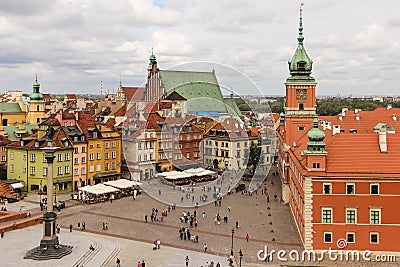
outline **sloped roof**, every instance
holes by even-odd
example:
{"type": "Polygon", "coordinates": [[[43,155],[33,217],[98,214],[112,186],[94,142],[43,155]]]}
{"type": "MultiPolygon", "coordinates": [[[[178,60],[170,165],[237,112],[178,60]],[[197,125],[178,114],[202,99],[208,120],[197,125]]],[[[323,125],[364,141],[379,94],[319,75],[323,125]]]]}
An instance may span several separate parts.
{"type": "Polygon", "coordinates": [[[356,112],[353,110],[349,110],[345,111],[345,116],[341,116],[341,114],[334,116],[320,116],[319,119],[323,121],[329,122],[333,125],[340,125],[340,128],[346,133],[348,133],[350,129],[355,129],[359,133],[364,133],[373,132],[373,128],[379,123],[390,124],[394,129],[400,130],[400,108],[378,108],[372,111],[360,111],[356,112]],[[392,119],[395,115],[396,120],[392,119]]]}
{"type": "Polygon", "coordinates": [[[127,106],[125,103],[122,107],[121,105],[121,108],[114,113],[114,116],[117,117],[121,117],[125,116],[126,111],[127,107],[127,106]]]}
{"type": "Polygon", "coordinates": [[[129,87],[121,86],[121,90],[122,89],[125,96],[128,101],[139,101],[143,100],[144,96],[145,88],[139,87],[129,87]]]}
{"type": "Polygon", "coordinates": [[[222,113],[227,113],[227,109],[223,103],[223,97],[216,77],[214,72],[203,72],[183,71],[161,70],[159,71],[166,94],[168,95],[175,91],[183,97],[188,100],[188,112],[210,111],[214,111],[222,113]]]}
{"type": "Polygon", "coordinates": [[[0,103],[0,113],[4,113],[8,114],[13,113],[26,113],[22,111],[18,103],[10,102],[8,103],[0,103]]]}

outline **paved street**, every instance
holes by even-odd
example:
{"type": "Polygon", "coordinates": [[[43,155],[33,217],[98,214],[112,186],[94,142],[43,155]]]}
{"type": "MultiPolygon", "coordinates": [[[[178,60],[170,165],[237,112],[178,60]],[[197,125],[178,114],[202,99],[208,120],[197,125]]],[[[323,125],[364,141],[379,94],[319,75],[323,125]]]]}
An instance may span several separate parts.
{"type": "MultiPolygon", "coordinates": [[[[152,208],[158,209],[159,213],[163,210],[168,210],[168,205],[160,202],[145,194],[138,195],[135,201],[130,198],[124,198],[109,202],[88,205],[69,200],[69,195],[56,196],[61,200],[65,200],[67,208],[58,213],[58,223],[63,227],[60,238],[62,243],[74,246],[73,253],[60,261],[60,266],[69,266],[83,255],[92,241],[101,246],[100,252],[86,266],[114,266],[116,255],[129,266],[134,266],[138,260],[144,259],[151,266],[184,266],[184,260],[186,256],[190,257],[190,266],[205,266],[209,261],[220,262],[223,266],[227,266],[227,259],[230,254],[232,242],[232,229],[234,229],[233,249],[235,258],[239,259],[238,252],[240,248],[243,253],[243,266],[251,266],[285,264],[290,262],[278,262],[275,257],[273,262],[266,263],[257,259],[257,252],[267,245],[269,251],[283,249],[287,251],[294,249],[301,251],[302,247],[290,213],[289,207],[279,202],[281,192],[278,177],[269,175],[267,182],[251,195],[239,193],[225,196],[221,202],[221,208],[213,203],[196,208],[192,207],[178,207],[167,215],[163,222],[150,222],[152,208]],[[188,224],[181,223],[179,219],[183,213],[188,211],[192,214],[197,211],[198,227],[190,228],[188,224]],[[189,227],[191,234],[199,236],[199,244],[179,239],[179,229],[183,227],[189,227]],[[214,216],[219,213],[223,217],[228,216],[228,223],[214,224],[214,216]],[[161,242],[161,249],[153,252],[152,245],[158,238],[161,242]],[[86,222],[86,231],[78,230],[78,222],[86,222]],[[269,203],[265,195],[261,192],[266,186],[269,197],[269,203]],[[67,229],[71,223],[75,227],[71,234],[67,229]],[[102,230],[103,222],[108,224],[108,230],[102,230]],[[204,253],[204,243],[208,244],[207,253],[204,253]],[[148,214],[148,223],[143,219],[148,214]],[[249,234],[249,242],[246,241],[246,234],[249,234]],[[237,220],[239,228],[234,227],[237,220]],[[277,194],[277,201],[273,196],[277,194]],[[206,212],[203,219],[202,212],[206,212]],[[230,205],[231,211],[227,211],[230,205]]],[[[0,247],[4,253],[14,259],[16,264],[7,266],[49,266],[48,263],[35,262],[26,265],[27,260],[22,260],[23,254],[29,249],[37,245],[41,237],[41,226],[35,226],[24,229],[5,233],[5,238],[1,240],[0,247]]],[[[8,210],[30,210],[33,214],[40,213],[37,195],[30,195],[23,202],[8,204],[8,210]]],[[[322,263],[316,262],[311,265],[332,266],[332,262],[326,261],[322,263]]],[[[337,265],[345,266],[347,263],[333,262],[337,265]]],[[[361,262],[359,266],[372,266],[361,262]]],[[[291,262],[294,266],[300,264],[291,262]]],[[[357,266],[354,261],[351,266],[357,266]]]]}

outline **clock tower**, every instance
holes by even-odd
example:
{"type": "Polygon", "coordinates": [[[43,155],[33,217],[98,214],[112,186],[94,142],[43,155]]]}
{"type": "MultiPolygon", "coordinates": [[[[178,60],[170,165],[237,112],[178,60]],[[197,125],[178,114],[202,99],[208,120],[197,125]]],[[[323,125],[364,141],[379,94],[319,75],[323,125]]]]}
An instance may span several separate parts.
{"type": "Polygon", "coordinates": [[[304,40],[303,34],[302,9],[300,7],[300,16],[298,41],[298,45],[294,55],[288,63],[289,64],[290,76],[285,82],[286,90],[285,123],[285,143],[289,146],[295,146],[297,140],[313,127],[313,119],[316,114],[316,99],[315,92],[316,84],[315,79],[311,76],[312,66],[312,61],[307,54],[303,44],[304,40]]]}

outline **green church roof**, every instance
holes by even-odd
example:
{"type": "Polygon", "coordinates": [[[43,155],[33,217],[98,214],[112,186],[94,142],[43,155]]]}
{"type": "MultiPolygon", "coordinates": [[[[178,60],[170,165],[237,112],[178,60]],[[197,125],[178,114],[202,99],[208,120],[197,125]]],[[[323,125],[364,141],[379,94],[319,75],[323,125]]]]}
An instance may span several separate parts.
{"type": "Polygon", "coordinates": [[[30,101],[43,101],[44,97],[39,91],[40,87],[40,85],[37,80],[37,74],[36,77],[34,84],[33,82],[33,93],[29,95],[30,101]]]}
{"type": "Polygon", "coordinates": [[[224,103],[223,97],[216,77],[214,72],[202,72],[184,71],[160,70],[159,73],[167,95],[175,91],[188,100],[188,112],[210,111],[214,111],[222,113],[227,113],[228,111],[224,103]]]}

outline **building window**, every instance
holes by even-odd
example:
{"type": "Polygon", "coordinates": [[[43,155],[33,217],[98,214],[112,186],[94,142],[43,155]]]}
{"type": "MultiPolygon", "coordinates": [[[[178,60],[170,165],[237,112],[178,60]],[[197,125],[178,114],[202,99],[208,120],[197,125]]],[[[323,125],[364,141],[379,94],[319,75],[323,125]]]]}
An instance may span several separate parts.
{"type": "Polygon", "coordinates": [[[190,143],[187,143],[186,146],[186,148],[190,148],[190,143]]]}
{"type": "Polygon", "coordinates": [[[379,244],[379,233],[375,232],[370,232],[370,243],[373,244],[379,244]]]}
{"type": "Polygon", "coordinates": [[[79,175],[79,168],[75,168],[74,170],[74,174],[75,176],[79,175]]]}
{"type": "Polygon", "coordinates": [[[331,192],[331,188],[332,184],[330,183],[323,183],[323,194],[329,194],[333,193],[331,192]]]}
{"type": "Polygon", "coordinates": [[[94,154],[92,153],[90,153],[90,160],[94,160],[94,154]]]}
{"type": "Polygon", "coordinates": [[[81,150],[82,153],[86,153],[86,147],[82,147],[81,150]]]}
{"type": "Polygon", "coordinates": [[[109,169],[109,163],[107,163],[109,162],[105,163],[105,171],[108,171],[109,169]]]}
{"type": "Polygon", "coordinates": [[[111,165],[112,170],[116,170],[116,163],[114,162],[112,162],[111,165]]]}
{"type": "Polygon", "coordinates": [[[23,171],[24,174],[27,173],[27,168],[25,167],[24,166],[23,171]]]}
{"type": "Polygon", "coordinates": [[[62,175],[63,174],[62,170],[63,172],[62,167],[58,167],[58,175],[62,175]]]}
{"type": "Polygon", "coordinates": [[[237,156],[235,157],[240,158],[240,151],[237,151],[237,156]]]}
{"type": "Polygon", "coordinates": [[[86,163],[86,157],[82,157],[81,160],[82,163],[86,163]]]}
{"type": "Polygon", "coordinates": [[[65,161],[69,161],[70,159],[70,157],[69,153],[65,153],[65,161]]]}
{"type": "Polygon", "coordinates": [[[2,156],[2,159],[1,159],[3,162],[6,161],[6,156],[2,156]]]}
{"type": "Polygon", "coordinates": [[[356,209],[352,208],[348,208],[347,210],[346,208],[346,223],[349,224],[356,224],[356,209]]]}
{"type": "Polygon", "coordinates": [[[299,110],[304,110],[304,103],[299,103],[299,110]]]}
{"type": "Polygon", "coordinates": [[[69,174],[70,172],[70,170],[69,166],[65,166],[65,174],[69,174]]]}
{"type": "Polygon", "coordinates": [[[320,163],[316,163],[314,162],[313,164],[313,168],[320,168],[320,163]]]}
{"type": "Polygon", "coordinates": [[[299,126],[298,129],[300,131],[304,131],[305,129],[305,127],[303,126],[299,126]]]}
{"type": "Polygon", "coordinates": [[[373,195],[378,195],[379,193],[379,184],[375,184],[377,183],[373,184],[370,184],[370,194],[373,195]]]}
{"type": "Polygon", "coordinates": [[[92,163],[89,167],[90,169],[89,170],[90,172],[94,172],[94,166],[92,163]]]}
{"type": "Polygon", "coordinates": [[[34,162],[35,162],[35,154],[31,154],[31,160],[29,161],[34,162]]]}
{"type": "Polygon", "coordinates": [[[116,151],[112,151],[112,158],[115,159],[116,159],[116,151]]]}
{"type": "MultiPolygon", "coordinates": [[[[26,161],[27,159],[27,155],[25,153],[23,156],[23,160],[26,161]]],[[[12,151],[12,153],[13,153],[13,152],[12,151]]],[[[12,157],[12,159],[13,159],[13,158],[12,157]]],[[[44,162],[45,162],[45,161],[44,160],[44,162]]]]}
{"type": "Polygon", "coordinates": [[[324,232],[324,243],[332,243],[332,232],[324,232]]]}
{"type": "Polygon", "coordinates": [[[101,164],[96,164],[96,172],[97,172],[101,171],[101,164]]]}
{"type": "Polygon", "coordinates": [[[355,184],[353,183],[346,183],[346,194],[355,194],[355,184]]]}
{"type": "Polygon", "coordinates": [[[74,164],[79,164],[79,158],[74,158],[74,164]]]}
{"type": "Polygon", "coordinates": [[[105,142],[105,148],[109,148],[109,142],[105,142]]]}
{"type": "Polygon", "coordinates": [[[332,208],[322,208],[322,223],[328,224],[332,223],[332,208]]]}
{"type": "Polygon", "coordinates": [[[370,212],[370,224],[380,224],[380,209],[371,209],[370,212]]]}
{"type": "Polygon", "coordinates": [[[92,148],[94,148],[94,144],[92,143],[90,143],[89,147],[92,148]]]}
{"type": "Polygon", "coordinates": [[[77,154],[79,153],[79,148],[77,147],[74,148],[74,153],[77,154]]]}
{"type": "Polygon", "coordinates": [[[105,159],[109,159],[109,152],[106,152],[105,155],[105,159]]]}
{"type": "Polygon", "coordinates": [[[58,162],[62,162],[62,154],[58,154],[58,162]]]}
{"type": "Polygon", "coordinates": [[[43,169],[43,175],[46,176],[48,175],[48,169],[49,168],[45,167],[43,169]]]}
{"type": "Polygon", "coordinates": [[[99,152],[98,151],[96,157],[98,160],[101,159],[101,153],[99,152]]]}
{"type": "Polygon", "coordinates": [[[82,175],[86,174],[86,167],[82,167],[84,168],[81,168],[81,173],[82,175]]]}
{"type": "Polygon", "coordinates": [[[30,169],[30,173],[33,177],[35,174],[35,168],[33,165],[30,169]]]}
{"type": "Polygon", "coordinates": [[[96,146],[98,147],[96,148],[101,148],[101,144],[98,142],[96,146]]]}
{"type": "Polygon", "coordinates": [[[10,172],[13,173],[14,171],[14,166],[12,163],[10,166],[10,172]]]}
{"type": "Polygon", "coordinates": [[[189,159],[190,159],[190,153],[186,153],[186,158],[189,159]]]}
{"type": "MultiPolygon", "coordinates": [[[[116,142],[114,140],[112,143],[112,147],[115,148],[116,146],[116,142]]],[[[152,138],[152,135],[151,136],[152,138]]]]}
{"type": "Polygon", "coordinates": [[[347,231],[346,236],[347,243],[355,243],[355,233],[353,232],[348,232],[347,231]]]}
{"type": "MultiPolygon", "coordinates": [[[[13,161],[14,157],[14,152],[10,152],[10,157],[13,161]]],[[[24,154],[24,156],[25,156],[25,155],[24,154]]],[[[25,158],[25,160],[26,160],[26,159],[25,158]]]]}

